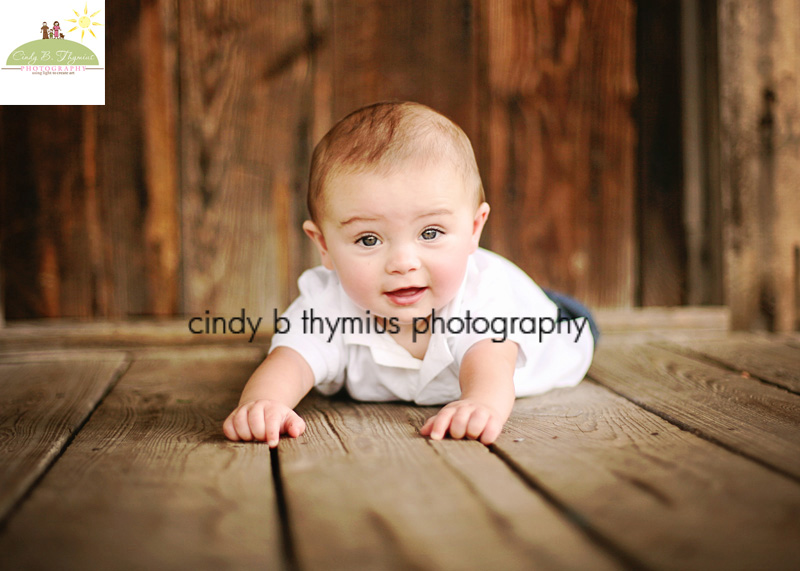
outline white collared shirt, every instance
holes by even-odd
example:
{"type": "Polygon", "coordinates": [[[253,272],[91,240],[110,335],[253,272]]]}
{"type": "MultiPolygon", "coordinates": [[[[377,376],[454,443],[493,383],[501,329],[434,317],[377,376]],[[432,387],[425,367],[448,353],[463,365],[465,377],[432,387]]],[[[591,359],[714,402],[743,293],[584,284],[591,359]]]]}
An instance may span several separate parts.
{"type": "Polygon", "coordinates": [[[506,337],[519,345],[514,381],[516,397],[541,393],[557,387],[573,386],[580,382],[591,364],[594,347],[593,338],[585,319],[563,322],[555,332],[540,335],[539,318],[556,319],[557,307],[524,272],[509,261],[487,250],[479,249],[470,258],[464,280],[455,298],[435,316],[443,318],[430,337],[424,359],[417,359],[395,341],[392,334],[376,332],[374,317],[354,304],[342,289],[336,273],[321,266],[303,272],[298,282],[300,294],[283,315],[290,325],[290,331],[273,335],[270,352],[281,345],[299,351],[314,372],[316,388],[325,394],[333,394],[345,386],[352,398],[368,401],[402,400],[424,405],[446,404],[460,398],[459,365],[468,349],[479,340],[502,337],[504,327],[506,337]],[[467,316],[475,324],[482,318],[479,329],[494,322],[495,328],[482,333],[457,331],[459,325],[466,328],[467,316]],[[309,329],[311,310],[317,320],[313,332],[309,329]],[[515,318],[515,332],[510,332],[511,318],[515,318]],[[334,331],[327,324],[337,324],[334,331]],[[342,317],[355,318],[345,322],[342,317]],[[530,332],[535,323],[536,333],[530,332]]]}

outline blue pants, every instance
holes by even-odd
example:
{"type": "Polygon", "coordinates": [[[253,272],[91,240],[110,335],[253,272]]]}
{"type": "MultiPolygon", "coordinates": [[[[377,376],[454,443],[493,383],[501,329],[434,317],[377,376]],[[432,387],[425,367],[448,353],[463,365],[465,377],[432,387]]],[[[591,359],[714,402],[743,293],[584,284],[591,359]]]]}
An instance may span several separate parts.
{"type": "Polygon", "coordinates": [[[587,319],[594,342],[595,347],[600,337],[600,331],[589,309],[573,298],[566,295],[548,289],[542,288],[544,292],[557,306],[561,311],[561,321],[566,320],[584,317],[587,319]]]}

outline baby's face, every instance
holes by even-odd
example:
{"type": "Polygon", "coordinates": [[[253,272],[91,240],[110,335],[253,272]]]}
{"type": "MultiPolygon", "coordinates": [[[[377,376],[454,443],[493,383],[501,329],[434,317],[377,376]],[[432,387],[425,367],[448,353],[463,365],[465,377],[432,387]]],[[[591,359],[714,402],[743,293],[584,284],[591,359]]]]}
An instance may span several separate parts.
{"type": "Polygon", "coordinates": [[[428,317],[433,309],[439,310],[454,298],[463,280],[469,255],[476,250],[489,207],[485,202],[476,208],[474,191],[466,188],[463,178],[447,163],[422,166],[409,164],[388,175],[367,172],[338,175],[327,184],[320,228],[308,221],[303,227],[317,245],[324,265],[336,272],[346,293],[360,307],[385,318],[397,317],[400,323],[410,323],[415,317],[428,317]]]}

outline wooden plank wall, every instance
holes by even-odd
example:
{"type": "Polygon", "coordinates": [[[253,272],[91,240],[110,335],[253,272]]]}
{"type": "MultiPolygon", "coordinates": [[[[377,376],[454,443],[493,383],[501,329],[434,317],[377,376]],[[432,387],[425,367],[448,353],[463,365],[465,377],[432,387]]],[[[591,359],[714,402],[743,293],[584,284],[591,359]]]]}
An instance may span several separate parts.
{"type": "Polygon", "coordinates": [[[292,0],[281,0],[267,3],[250,1],[236,2],[211,1],[179,3],[179,19],[181,155],[183,191],[184,310],[193,313],[209,310],[228,314],[244,309],[265,316],[271,307],[285,307],[288,284],[299,268],[293,267],[293,252],[300,248],[299,224],[302,216],[304,169],[310,142],[308,120],[313,100],[309,96],[313,78],[313,38],[305,14],[310,8],[292,0]]]}
{"type": "MultiPolygon", "coordinates": [[[[682,138],[683,188],[680,194],[683,199],[682,217],[685,227],[686,264],[684,269],[686,286],[683,302],[689,305],[720,305],[724,304],[723,275],[722,208],[720,199],[719,134],[719,93],[717,0],[681,0],[679,8],[680,13],[681,47],[680,54],[681,78],[680,87],[682,138]]],[[[674,101],[664,103],[674,106],[674,101]]]]}
{"type": "Polygon", "coordinates": [[[606,306],[632,306],[635,280],[634,185],[635,131],[630,110],[636,93],[634,62],[634,5],[630,1],[616,0],[605,2],[480,2],[480,44],[483,48],[479,83],[481,98],[481,152],[484,182],[493,211],[488,228],[491,247],[514,260],[542,285],[566,291],[592,304],[606,306]]]}
{"type": "Polygon", "coordinates": [[[645,306],[671,306],[684,304],[687,284],[687,252],[684,235],[681,150],[682,146],[681,65],[680,34],[674,32],[680,28],[681,5],[673,0],[652,0],[648,2],[640,2],[637,8],[637,72],[640,88],[636,112],[638,116],[637,187],[638,207],[639,254],[642,261],[636,301],[645,306]],[[649,259],[659,259],[659,264],[643,263],[649,259]]]}
{"type": "Polygon", "coordinates": [[[414,99],[439,109],[462,125],[474,143],[493,210],[484,243],[514,260],[544,285],[571,293],[595,306],[633,306],[638,267],[634,213],[635,128],[631,111],[636,92],[633,0],[586,1],[512,0],[505,2],[459,0],[388,2],[377,0],[236,1],[126,0],[115,3],[107,25],[107,104],[103,107],[21,107],[3,117],[2,240],[1,251],[7,319],[70,316],[107,319],[127,316],[249,312],[262,315],[286,306],[295,293],[295,278],[316,259],[302,231],[308,160],[314,144],[336,119],[363,103],[389,98],[414,99]]]}
{"type": "Polygon", "coordinates": [[[795,0],[719,0],[720,38],[720,74],[721,166],[726,259],[726,294],[732,310],[733,326],[738,329],[796,330],[800,325],[800,6],[795,0]]]}
{"type": "MultiPolygon", "coordinates": [[[[42,317],[117,317],[146,314],[172,314],[179,310],[177,259],[165,271],[153,255],[155,228],[176,219],[177,212],[166,193],[176,191],[173,183],[152,172],[154,151],[153,124],[164,120],[153,108],[164,101],[144,97],[152,86],[145,71],[140,33],[146,31],[139,18],[152,2],[116,2],[107,26],[106,106],[45,106],[6,108],[2,134],[4,176],[0,185],[2,236],[1,250],[7,319],[42,317]]],[[[163,252],[176,252],[176,233],[167,231],[163,252]]]]}

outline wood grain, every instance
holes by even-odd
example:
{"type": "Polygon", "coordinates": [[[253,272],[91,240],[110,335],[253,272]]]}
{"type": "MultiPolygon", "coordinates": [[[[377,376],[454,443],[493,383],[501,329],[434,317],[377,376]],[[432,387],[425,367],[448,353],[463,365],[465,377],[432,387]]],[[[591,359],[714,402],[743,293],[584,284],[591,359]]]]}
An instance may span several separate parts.
{"type": "Polygon", "coordinates": [[[140,2],[127,1],[119,3],[114,16],[107,21],[105,31],[112,40],[107,42],[107,62],[125,62],[125,66],[108,64],[106,72],[107,91],[105,106],[84,107],[85,122],[82,137],[87,199],[86,217],[90,236],[90,257],[93,274],[92,290],[95,297],[91,314],[98,317],[113,318],[151,313],[151,299],[161,293],[148,290],[144,225],[148,207],[143,152],[142,70],[145,56],[140,49],[139,28],[140,2]]]}
{"type": "MultiPolygon", "coordinates": [[[[305,217],[305,189],[311,148],[337,118],[365,103],[392,98],[420,100],[460,123],[473,142],[493,209],[483,243],[511,258],[542,283],[568,292],[595,306],[630,306],[635,302],[637,241],[633,210],[634,176],[635,18],[631,0],[595,3],[578,0],[519,0],[493,3],[457,0],[395,2],[326,0],[256,2],[147,0],[120,2],[108,28],[108,61],[126,62],[124,66],[109,65],[106,106],[21,109],[3,120],[2,248],[0,253],[7,319],[50,317],[114,318],[147,315],[176,315],[208,310],[221,313],[247,308],[262,313],[287,306],[296,293],[296,278],[317,259],[299,227],[305,217]]],[[[654,273],[666,256],[642,262],[654,273]]]]}
{"type": "Polygon", "coordinates": [[[800,553],[797,537],[800,532],[800,485],[690,434],[587,381],[572,389],[562,389],[537,397],[517,400],[512,417],[495,446],[497,452],[562,505],[569,507],[581,524],[628,554],[634,566],[658,569],[794,569],[800,553]]]}
{"type": "Polygon", "coordinates": [[[797,195],[797,181],[800,177],[800,135],[798,128],[800,113],[800,46],[797,31],[800,26],[800,5],[790,0],[719,0],[721,163],[726,260],[726,297],[733,313],[733,324],[736,329],[783,331],[796,330],[800,313],[797,291],[800,268],[797,252],[800,247],[800,202],[797,195]]]}
{"type": "Polygon", "coordinates": [[[22,498],[62,451],[71,437],[85,421],[126,365],[126,357],[120,352],[100,354],[84,351],[65,359],[52,355],[45,359],[39,357],[34,361],[0,362],[0,468],[0,522],[4,521],[15,504],[22,498]]]}
{"type": "Polygon", "coordinates": [[[307,163],[298,165],[298,152],[308,156],[308,119],[311,109],[311,38],[304,21],[304,4],[288,0],[265,3],[252,0],[234,3],[210,0],[180,4],[181,132],[182,230],[185,313],[203,312],[230,313],[242,309],[269,316],[273,308],[284,308],[290,303],[288,282],[299,277],[291,274],[285,254],[288,244],[299,244],[302,236],[297,220],[304,209],[307,163]]]}
{"type": "MultiPolygon", "coordinates": [[[[681,88],[682,118],[683,212],[675,214],[683,219],[686,230],[686,289],[684,303],[691,305],[718,305],[724,303],[723,288],[723,250],[719,169],[719,142],[718,24],[716,3],[699,0],[680,0],[680,27],[672,32],[680,36],[681,50],[681,88]]],[[[650,44],[643,36],[642,48],[650,44]]]]}
{"type": "MultiPolygon", "coordinates": [[[[800,556],[800,487],[796,476],[766,465],[781,453],[790,465],[799,454],[785,442],[796,434],[797,395],[657,347],[601,346],[596,361],[619,391],[641,406],[591,382],[516,402],[513,414],[498,442],[489,449],[471,441],[430,442],[417,434],[423,420],[436,409],[404,405],[355,403],[343,398],[308,397],[298,408],[309,426],[302,438],[282,440],[277,456],[283,492],[276,498],[270,478],[270,454],[263,444],[230,444],[222,438],[219,424],[235,403],[242,385],[264,354],[256,347],[160,347],[152,344],[125,353],[136,360],[54,464],[2,523],[0,542],[4,568],[284,568],[296,563],[298,568],[522,568],[793,569],[800,556]],[[281,530],[288,532],[296,559],[281,551],[281,530]],[[755,443],[765,451],[759,456],[744,450],[755,443]],[[789,434],[780,421],[785,417],[796,424],[789,434]],[[731,425],[736,430],[727,442],[722,432],[731,425]],[[280,505],[288,508],[279,522],[280,505]]],[[[0,350],[0,396],[15,403],[57,404],[72,414],[84,405],[79,391],[53,390],[53,377],[93,379],[93,373],[126,358],[118,352],[76,350],[20,352],[0,350]],[[8,390],[29,371],[49,370],[39,392],[8,390]]],[[[24,440],[5,423],[6,401],[0,409],[0,465],[17,456],[14,446],[24,440]]],[[[787,335],[768,340],[792,351],[787,335]]],[[[34,410],[37,427],[53,426],[34,410]]]]}
{"type": "Polygon", "coordinates": [[[589,374],[592,379],[684,428],[730,447],[800,480],[800,398],[785,391],[702,362],[679,355],[658,347],[643,345],[625,347],[599,348],[589,374]]]}
{"type": "Polygon", "coordinates": [[[545,504],[541,496],[533,493],[530,487],[520,479],[509,477],[508,467],[489,451],[464,442],[447,439],[430,443],[446,462],[467,484],[471,490],[492,513],[496,522],[515,540],[524,546],[536,568],[593,569],[622,566],[619,562],[595,545],[591,544],[585,535],[576,533],[579,528],[573,521],[565,525],[564,516],[550,505],[545,504]]]}
{"type": "Polygon", "coordinates": [[[4,146],[2,161],[5,165],[5,174],[0,189],[3,207],[0,211],[2,226],[2,264],[4,268],[5,309],[7,318],[48,317],[63,315],[91,316],[92,289],[89,263],[82,255],[88,246],[88,237],[81,213],[84,207],[81,145],[74,142],[74,132],[80,132],[82,114],[79,107],[51,106],[21,107],[5,119],[2,135],[4,146]],[[74,216],[61,216],[62,210],[74,216]]]}
{"type": "Polygon", "coordinates": [[[445,443],[434,447],[416,433],[428,409],[389,404],[374,405],[311,397],[297,409],[309,425],[305,435],[296,440],[282,440],[279,457],[298,560],[302,569],[343,569],[406,568],[439,569],[490,568],[514,569],[615,568],[614,563],[476,442],[445,443]]]}
{"type": "Polygon", "coordinates": [[[141,3],[140,27],[141,53],[146,54],[142,59],[142,92],[144,171],[148,204],[144,224],[144,240],[148,285],[151,296],[149,308],[153,315],[175,315],[179,309],[179,270],[180,258],[178,169],[176,144],[177,118],[177,46],[175,41],[177,22],[177,3],[172,0],[146,0],[141,3]]]}
{"type": "Polygon", "coordinates": [[[709,358],[748,375],[754,376],[787,389],[795,393],[800,393],[800,347],[793,347],[771,338],[750,334],[741,334],[718,340],[709,340],[662,345],[667,348],[684,352],[697,356],[709,358]]]}
{"type": "Polygon", "coordinates": [[[333,0],[331,22],[332,40],[332,119],[336,121],[361,106],[379,101],[393,99],[416,101],[428,105],[451,118],[463,128],[474,144],[477,140],[476,49],[473,33],[472,2],[459,0],[388,2],[377,0],[333,0]]]}
{"type": "Polygon", "coordinates": [[[0,538],[4,564],[11,568],[121,568],[276,569],[282,567],[279,526],[270,474],[270,455],[266,446],[227,442],[221,434],[221,422],[235,404],[242,385],[259,361],[252,359],[200,359],[174,351],[170,357],[135,362],[46,477],[11,520],[0,538]]]}
{"type": "MultiPolygon", "coordinates": [[[[4,328],[6,319],[5,302],[5,287],[4,270],[6,258],[3,255],[3,245],[5,232],[0,233],[0,329],[4,328]]],[[[7,197],[8,179],[5,161],[0,161],[0,212],[7,212],[7,197]]],[[[0,136],[0,156],[5,157],[7,153],[4,136],[0,136]]],[[[3,110],[0,106],[0,133],[4,133],[4,125],[3,110]]],[[[2,222],[4,228],[6,222],[4,216],[0,213],[0,222],[2,222]]]]}
{"type": "Polygon", "coordinates": [[[535,1],[479,2],[480,70],[479,91],[484,94],[481,101],[480,148],[485,150],[481,165],[492,213],[487,229],[491,248],[516,262],[541,284],[570,294],[593,306],[624,307],[634,305],[636,235],[634,231],[635,131],[631,113],[636,90],[634,59],[635,5],[627,0],[597,3],[535,1]]]}
{"type": "Polygon", "coordinates": [[[7,171],[0,186],[3,206],[0,216],[4,230],[2,260],[7,314],[10,319],[45,317],[100,317],[176,313],[178,268],[175,171],[176,153],[169,150],[170,130],[176,115],[168,93],[153,81],[169,51],[164,42],[153,44],[152,1],[145,3],[143,15],[139,2],[118,2],[115,17],[107,22],[108,62],[125,62],[105,68],[108,88],[105,106],[22,106],[3,126],[6,151],[0,159],[7,171]],[[140,44],[140,21],[146,22],[141,39],[153,52],[147,53],[140,44]]]}

